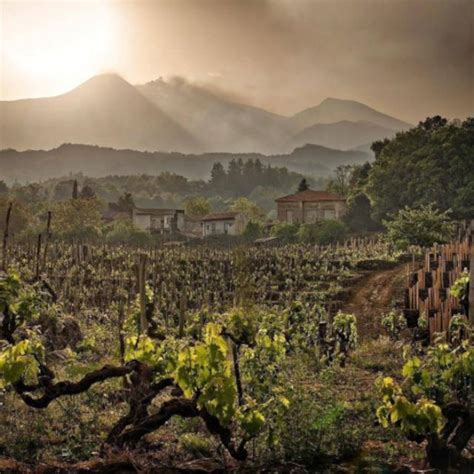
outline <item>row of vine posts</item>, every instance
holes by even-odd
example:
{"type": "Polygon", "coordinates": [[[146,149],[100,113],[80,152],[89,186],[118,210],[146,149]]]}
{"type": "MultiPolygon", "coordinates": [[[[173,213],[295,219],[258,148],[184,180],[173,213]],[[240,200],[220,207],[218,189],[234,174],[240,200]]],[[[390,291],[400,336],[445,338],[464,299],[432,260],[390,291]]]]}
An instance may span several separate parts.
{"type": "Polygon", "coordinates": [[[446,333],[449,328],[450,319],[457,314],[464,315],[473,326],[474,322],[474,220],[463,223],[460,227],[457,240],[451,243],[443,245],[436,245],[426,253],[422,267],[416,270],[414,263],[407,265],[407,283],[405,293],[405,305],[404,314],[406,318],[408,327],[416,328],[421,317],[427,318],[427,325],[430,341],[434,339],[435,333],[446,333]],[[449,290],[456,281],[467,271],[470,275],[469,287],[464,290],[462,298],[456,296],[449,290]]]}

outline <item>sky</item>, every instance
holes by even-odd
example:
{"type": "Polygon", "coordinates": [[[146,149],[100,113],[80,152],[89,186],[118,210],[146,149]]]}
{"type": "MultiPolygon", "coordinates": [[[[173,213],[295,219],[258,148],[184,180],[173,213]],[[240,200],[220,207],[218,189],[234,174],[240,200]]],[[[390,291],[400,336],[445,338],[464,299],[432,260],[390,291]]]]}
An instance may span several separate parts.
{"type": "Polygon", "coordinates": [[[463,118],[474,113],[474,0],[118,0],[0,1],[0,97],[5,100],[56,95],[66,92],[96,74],[114,71],[133,84],[178,76],[238,101],[261,107],[280,114],[289,115],[319,103],[327,97],[357,100],[403,120],[415,123],[429,115],[440,114],[449,118],[463,118]]]}

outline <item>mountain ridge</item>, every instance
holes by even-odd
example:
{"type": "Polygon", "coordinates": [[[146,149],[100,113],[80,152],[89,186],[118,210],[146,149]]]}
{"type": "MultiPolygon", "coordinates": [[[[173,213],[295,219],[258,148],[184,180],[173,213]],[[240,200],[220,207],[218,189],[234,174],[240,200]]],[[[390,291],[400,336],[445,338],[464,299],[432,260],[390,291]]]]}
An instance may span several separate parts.
{"type": "Polygon", "coordinates": [[[77,144],[64,144],[51,150],[38,150],[18,151],[10,149],[0,151],[0,175],[6,182],[34,182],[53,177],[60,177],[78,173],[93,177],[106,176],[112,174],[119,175],[156,174],[163,172],[171,172],[193,179],[208,179],[214,162],[221,162],[225,167],[233,159],[260,159],[262,164],[283,167],[310,176],[329,176],[337,166],[344,164],[361,164],[371,159],[371,155],[363,152],[334,150],[318,145],[307,145],[297,148],[288,154],[268,155],[257,153],[238,153],[218,152],[195,154],[187,154],[175,152],[152,152],[77,144]]]}
{"type": "Polygon", "coordinates": [[[218,152],[249,153],[254,152],[270,154],[287,153],[305,142],[322,144],[330,148],[343,149],[355,148],[375,139],[382,138],[410,125],[358,102],[331,98],[326,99],[316,106],[305,109],[292,116],[279,115],[261,108],[236,102],[183,79],[165,81],[161,79],[135,86],[116,74],[106,74],[93,77],[68,92],[53,97],[0,102],[0,147],[22,150],[35,149],[53,149],[64,143],[80,143],[117,148],[127,148],[142,151],[174,151],[187,153],[218,152]],[[361,124],[354,126],[350,139],[340,139],[341,121],[364,121],[373,123],[371,133],[358,135],[361,124]],[[327,133],[321,138],[323,127],[327,133]],[[311,131],[304,131],[310,127],[316,127],[311,131]]]}

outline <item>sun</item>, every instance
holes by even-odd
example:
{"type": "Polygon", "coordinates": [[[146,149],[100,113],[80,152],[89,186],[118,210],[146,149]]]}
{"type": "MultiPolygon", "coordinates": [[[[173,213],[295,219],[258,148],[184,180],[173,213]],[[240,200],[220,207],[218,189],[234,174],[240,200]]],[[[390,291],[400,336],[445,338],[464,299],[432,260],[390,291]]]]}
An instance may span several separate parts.
{"type": "Polygon", "coordinates": [[[17,86],[26,85],[38,95],[55,95],[65,92],[93,75],[113,69],[113,62],[115,51],[115,22],[114,13],[108,2],[94,2],[64,1],[58,2],[13,3],[5,5],[2,10],[2,95],[8,95],[9,90],[14,89],[13,78],[21,78],[17,86]]]}

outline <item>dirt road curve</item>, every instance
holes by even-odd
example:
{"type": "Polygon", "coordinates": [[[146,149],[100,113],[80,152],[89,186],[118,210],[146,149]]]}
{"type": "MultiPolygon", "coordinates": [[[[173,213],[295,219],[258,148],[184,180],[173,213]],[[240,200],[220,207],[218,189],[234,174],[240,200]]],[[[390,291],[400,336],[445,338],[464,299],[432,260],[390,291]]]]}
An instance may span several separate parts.
{"type": "Polygon", "coordinates": [[[393,269],[376,271],[369,274],[355,285],[352,290],[348,300],[342,311],[355,314],[358,322],[358,332],[361,339],[377,338],[381,332],[380,318],[382,314],[390,310],[394,301],[398,300],[402,297],[405,281],[406,264],[403,264],[393,269]]]}

